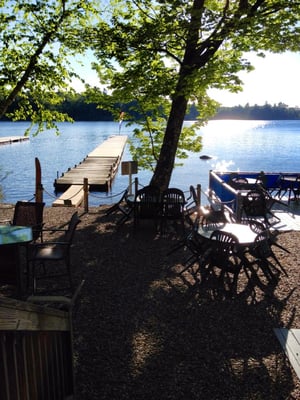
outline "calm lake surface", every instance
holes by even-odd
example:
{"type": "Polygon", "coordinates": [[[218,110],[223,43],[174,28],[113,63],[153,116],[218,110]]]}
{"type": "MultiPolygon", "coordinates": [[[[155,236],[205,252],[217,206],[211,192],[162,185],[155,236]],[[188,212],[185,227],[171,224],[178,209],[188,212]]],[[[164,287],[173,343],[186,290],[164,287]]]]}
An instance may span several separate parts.
{"type": "MultiPolygon", "coordinates": [[[[226,171],[244,171],[289,172],[299,171],[300,137],[300,121],[254,121],[219,120],[211,121],[198,132],[202,137],[203,148],[200,154],[191,154],[188,159],[184,161],[184,166],[175,168],[170,186],[176,186],[187,192],[190,184],[196,185],[200,183],[203,189],[207,190],[209,170],[226,171]],[[199,158],[201,154],[210,155],[212,159],[204,161],[199,158]]],[[[82,161],[84,157],[111,135],[118,134],[118,122],[76,122],[59,124],[61,135],[57,137],[53,131],[46,131],[36,137],[30,137],[29,141],[0,146],[0,178],[7,173],[7,177],[0,182],[3,189],[5,203],[14,203],[19,200],[32,200],[35,189],[35,156],[39,159],[42,170],[42,182],[44,189],[44,200],[47,206],[51,205],[57,195],[54,191],[53,181],[69,168],[82,161]]],[[[129,180],[128,176],[122,176],[120,171],[117,175],[111,193],[92,192],[89,197],[89,205],[109,204],[117,200],[119,194],[128,186],[129,180]]],[[[20,122],[0,122],[0,136],[22,136],[29,124],[20,122]]],[[[146,171],[139,171],[137,176],[141,185],[147,185],[151,174],[146,171]]],[[[123,124],[121,133],[130,136],[134,127],[127,127],[123,124]]],[[[123,156],[123,161],[132,160],[127,147],[123,156]]]]}

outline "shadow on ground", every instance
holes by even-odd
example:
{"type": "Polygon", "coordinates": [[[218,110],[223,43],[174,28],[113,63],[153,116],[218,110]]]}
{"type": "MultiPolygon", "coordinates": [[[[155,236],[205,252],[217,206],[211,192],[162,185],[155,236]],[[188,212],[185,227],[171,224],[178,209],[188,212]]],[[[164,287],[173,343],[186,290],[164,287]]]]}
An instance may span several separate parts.
{"type": "Polygon", "coordinates": [[[116,215],[106,217],[103,209],[89,215],[90,223],[79,226],[73,255],[76,280],[86,279],[74,315],[74,344],[76,360],[77,399],[114,399],[119,400],[152,399],[231,399],[277,399],[294,399],[291,393],[295,391],[295,376],[273,332],[273,327],[288,326],[293,323],[293,307],[288,303],[294,288],[281,290],[280,285],[266,284],[260,287],[246,282],[246,276],[241,279],[242,290],[229,295],[222,282],[217,277],[201,282],[188,272],[180,277],[177,272],[187,256],[184,248],[168,257],[167,252],[179,237],[172,230],[163,237],[155,234],[152,224],[146,224],[134,233],[131,221],[116,229],[116,215]]]}

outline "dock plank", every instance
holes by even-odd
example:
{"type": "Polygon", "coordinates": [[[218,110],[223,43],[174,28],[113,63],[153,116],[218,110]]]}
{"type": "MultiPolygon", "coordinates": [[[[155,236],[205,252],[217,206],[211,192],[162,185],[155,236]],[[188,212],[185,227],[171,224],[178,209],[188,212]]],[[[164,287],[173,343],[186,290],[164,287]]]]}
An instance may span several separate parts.
{"type": "Polygon", "coordinates": [[[54,181],[54,186],[57,191],[62,191],[67,190],[70,185],[83,185],[83,180],[87,178],[90,189],[97,191],[108,191],[117,172],[127,141],[127,136],[123,135],[116,135],[110,137],[97,147],[90,153],[77,165],[72,168],[70,168],[54,181]]]}
{"type": "Polygon", "coordinates": [[[274,331],[284,351],[296,373],[300,380],[300,329],[274,328],[274,331]]]}
{"type": "Polygon", "coordinates": [[[83,186],[76,185],[72,185],[61,196],[52,203],[52,206],[56,207],[59,206],[67,206],[78,207],[83,202],[84,194],[84,190],[83,186]]]}
{"type": "Polygon", "coordinates": [[[5,137],[0,137],[0,145],[5,145],[14,143],[19,142],[28,141],[29,139],[29,137],[21,136],[9,136],[5,137]]]}

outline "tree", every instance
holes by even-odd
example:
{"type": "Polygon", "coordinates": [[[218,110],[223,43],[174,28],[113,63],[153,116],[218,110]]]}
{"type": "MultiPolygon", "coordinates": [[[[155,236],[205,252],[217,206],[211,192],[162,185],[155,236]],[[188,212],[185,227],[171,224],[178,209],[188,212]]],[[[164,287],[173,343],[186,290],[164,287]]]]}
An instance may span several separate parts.
{"type": "MultiPolygon", "coordinates": [[[[128,103],[134,100],[143,116],[142,128],[135,131],[139,145],[134,157],[144,165],[154,165],[154,172],[150,183],[163,189],[168,187],[178,152],[183,149],[181,156],[185,155],[184,150],[199,150],[201,144],[195,134],[195,127],[183,128],[184,118],[191,104],[195,104],[201,114],[198,123],[203,123],[215,112],[218,105],[207,95],[209,88],[227,89],[233,92],[241,90],[242,84],[237,74],[241,70],[251,71],[252,67],[243,54],[252,50],[262,56],[264,51],[281,52],[287,50],[298,51],[300,6],[299,1],[265,0],[156,0],[112,0],[112,12],[105,28],[102,23],[99,35],[92,40],[99,62],[95,67],[103,84],[107,84],[114,104],[119,103],[122,112],[122,103],[128,103]]],[[[102,92],[97,98],[102,105],[108,102],[108,96],[102,92]]],[[[95,96],[95,92],[91,87],[88,94],[95,96]]]]}
{"type": "Polygon", "coordinates": [[[96,19],[96,14],[99,10],[93,0],[84,1],[80,0],[10,0],[0,2],[0,118],[6,115],[15,120],[20,120],[30,118],[33,124],[37,124],[37,134],[45,127],[50,128],[55,127],[58,132],[55,122],[67,120],[71,120],[68,116],[55,110],[53,106],[59,104],[63,99],[63,91],[68,88],[71,80],[76,75],[72,69],[70,57],[84,52],[87,46],[81,39],[82,31],[88,29],[96,19]],[[17,98],[17,109],[9,112],[11,106],[17,98]]]}

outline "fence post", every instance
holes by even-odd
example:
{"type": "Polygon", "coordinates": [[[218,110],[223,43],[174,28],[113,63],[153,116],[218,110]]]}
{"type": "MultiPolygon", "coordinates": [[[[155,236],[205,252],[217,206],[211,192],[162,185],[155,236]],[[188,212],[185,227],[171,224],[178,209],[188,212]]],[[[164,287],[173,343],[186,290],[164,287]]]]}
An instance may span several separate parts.
{"type": "Polygon", "coordinates": [[[88,202],[88,179],[86,178],[84,178],[83,182],[84,198],[84,211],[87,212],[88,212],[89,207],[88,202]]]}
{"type": "Polygon", "coordinates": [[[199,206],[201,205],[201,184],[197,184],[197,198],[199,206]]]}
{"type": "Polygon", "coordinates": [[[136,177],[134,181],[135,185],[135,195],[137,193],[138,189],[138,178],[136,177]]]}

